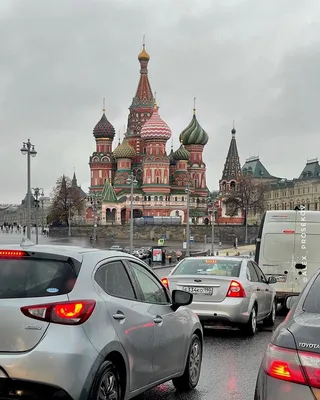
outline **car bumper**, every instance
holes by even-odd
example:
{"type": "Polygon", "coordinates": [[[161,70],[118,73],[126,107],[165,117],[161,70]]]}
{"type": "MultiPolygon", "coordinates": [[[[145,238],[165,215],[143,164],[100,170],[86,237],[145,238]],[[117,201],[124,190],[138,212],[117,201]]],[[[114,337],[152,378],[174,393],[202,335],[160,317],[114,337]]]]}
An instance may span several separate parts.
{"type": "Polygon", "coordinates": [[[199,302],[195,301],[189,306],[195,314],[196,313],[201,321],[206,322],[213,324],[233,325],[244,324],[248,322],[250,315],[249,308],[250,302],[249,298],[238,299],[234,298],[227,298],[221,302],[199,302]]]}
{"type": "Polygon", "coordinates": [[[311,400],[320,399],[320,397],[315,397],[313,394],[311,389],[307,386],[289,382],[276,379],[272,378],[265,374],[265,372],[260,370],[257,381],[254,400],[311,400]]]}
{"type": "MultiPolygon", "coordinates": [[[[91,383],[96,371],[93,370],[99,355],[97,351],[88,340],[81,326],[72,328],[52,324],[49,328],[43,340],[32,350],[28,352],[11,354],[7,353],[0,353],[0,399],[4,398],[11,390],[24,392],[33,391],[35,400],[39,394],[43,393],[61,392],[62,399],[80,400],[83,392],[90,389],[91,383]]],[[[16,397],[10,396],[7,398],[25,398],[21,395],[16,397]]],[[[43,396],[42,400],[50,397],[43,396]]]]}

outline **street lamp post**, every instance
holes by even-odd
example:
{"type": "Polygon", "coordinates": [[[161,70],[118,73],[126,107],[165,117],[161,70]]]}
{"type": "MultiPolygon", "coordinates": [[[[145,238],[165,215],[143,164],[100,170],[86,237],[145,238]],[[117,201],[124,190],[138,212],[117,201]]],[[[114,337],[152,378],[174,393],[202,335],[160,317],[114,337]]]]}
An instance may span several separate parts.
{"type": "Polygon", "coordinates": [[[190,192],[191,192],[189,184],[187,184],[187,186],[185,190],[185,192],[187,195],[187,206],[186,225],[186,257],[190,257],[190,220],[189,222],[190,216],[189,217],[190,211],[190,192]]]}
{"type": "Polygon", "coordinates": [[[215,255],[214,248],[215,230],[214,231],[215,217],[215,210],[213,201],[214,200],[210,197],[207,198],[208,203],[208,207],[212,207],[212,209],[208,211],[211,216],[211,226],[212,230],[211,237],[211,255],[213,256],[215,255]]]}
{"type": "Polygon", "coordinates": [[[133,215],[133,189],[135,185],[137,185],[138,182],[136,178],[133,173],[131,173],[127,180],[127,184],[131,185],[130,186],[130,230],[130,254],[134,253],[133,252],[133,224],[134,220],[133,215]]]}
{"type": "MultiPolygon", "coordinates": [[[[100,193],[92,193],[88,198],[89,202],[90,201],[94,214],[94,218],[93,237],[92,239],[94,243],[96,240],[96,235],[97,221],[98,209],[100,205],[101,201],[101,197],[100,193]]],[[[70,224],[69,225],[70,227],[70,224]]]]}
{"type": "Polygon", "coordinates": [[[41,209],[41,228],[43,234],[44,231],[44,191],[42,188],[42,191],[40,195],[41,209]]]}
{"type": "Polygon", "coordinates": [[[35,150],[34,145],[30,142],[29,138],[27,142],[23,142],[23,145],[20,151],[23,155],[27,155],[27,237],[30,241],[31,239],[31,156],[34,157],[37,155],[37,151],[35,150]]]}
{"type": "Polygon", "coordinates": [[[36,244],[40,243],[39,242],[39,213],[40,201],[40,196],[42,196],[43,190],[44,189],[37,188],[35,188],[33,189],[35,201],[35,213],[36,219],[35,223],[36,227],[36,244]],[[42,190],[42,194],[40,191],[42,190]]]}
{"type": "Polygon", "coordinates": [[[245,244],[248,244],[248,206],[246,206],[245,209],[245,244]]]}
{"type": "Polygon", "coordinates": [[[71,216],[72,202],[70,201],[68,205],[68,235],[70,238],[71,234],[71,216]]]}

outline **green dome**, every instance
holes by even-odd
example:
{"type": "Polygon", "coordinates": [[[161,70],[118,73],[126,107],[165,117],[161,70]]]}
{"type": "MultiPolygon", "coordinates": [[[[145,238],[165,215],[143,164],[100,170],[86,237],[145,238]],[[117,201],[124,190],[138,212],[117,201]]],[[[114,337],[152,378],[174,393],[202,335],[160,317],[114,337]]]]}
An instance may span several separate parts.
{"type": "Polygon", "coordinates": [[[201,145],[206,145],[209,139],[208,135],[200,125],[197,119],[195,114],[194,114],[192,119],[188,126],[182,131],[179,137],[180,142],[181,142],[185,145],[190,145],[194,144],[201,145]]]}
{"type": "Polygon", "coordinates": [[[135,157],[136,155],[136,153],[133,147],[128,143],[126,139],[124,139],[122,143],[114,150],[113,155],[115,159],[122,159],[120,158],[127,159],[131,159],[135,157]]]}
{"type": "Polygon", "coordinates": [[[182,160],[189,161],[190,157],[190,153],[186,150],[183,144],[181,144],[180,148],[173,154],[173,158],[178,161],[178,160],[182,160]]]}

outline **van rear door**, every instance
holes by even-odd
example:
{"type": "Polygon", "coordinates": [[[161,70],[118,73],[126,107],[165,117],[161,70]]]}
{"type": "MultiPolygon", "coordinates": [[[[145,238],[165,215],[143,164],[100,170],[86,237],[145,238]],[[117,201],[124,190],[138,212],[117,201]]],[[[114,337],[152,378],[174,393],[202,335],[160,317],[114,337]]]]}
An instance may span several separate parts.
{"type": "Polygon", "coordinates": [[[295,265],[300,264],[305,265],[305,269],[298,269],[294,268],[294,280],[293,291],[299,293],[301,292],[308,281],[319,268],[320,264],[320,217],[319,212],[301,210],[297,212],[297,217],[295,237],[295,265]]]}
{"type": "Polygon", "coordinates": [[[272,276],[276,277],[277,281],[275,288],[277,292],[292,292],[293,288],[294,272],[295,235],[296,223],[296,212],[289,211],[287,212],[267,212],[266,215],[261,241],[261,247],[259,261],[259,265],[267,277],[272,276]]]}

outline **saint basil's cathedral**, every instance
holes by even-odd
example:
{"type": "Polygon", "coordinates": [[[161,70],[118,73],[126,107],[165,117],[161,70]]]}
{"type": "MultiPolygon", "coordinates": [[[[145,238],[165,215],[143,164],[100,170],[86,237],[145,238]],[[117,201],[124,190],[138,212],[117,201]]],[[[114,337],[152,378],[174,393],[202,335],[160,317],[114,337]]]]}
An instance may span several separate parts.
{"type": "MultiPolygon", "coordinates": [[[[115,130],[112,123],[108,120],[104,108],[102,117],[94,128],[93,133],[96,143],[96,149],[91,156],[89,162],[91,177],[90,193],[101,194],[101,213],[99,219],[99,224],[122,224],[130,220],[130,186],[127,182],[132,173],[138,183],[134,186],[133,207],[133,218],[146,217],[181,217],[182,224],[186,222],[186,213],[187,203],[186,186],[190,187],[190,219],[194,222],[200,224],[209,222],[207,201],[208,191],[206,180],[206,166],[202,158],[204,147],[208,142],[208,135],[198,122],[195,109],[190,123],[179,135],[180,147],[175,151],[171,148],[171,152],[167,156],[166,146],[172,135],[170,128],[161,117],[151,87],[148,76],[148,65],[150,58],[144,46],[138,57],[140,68],[140,78],[136,93],[130,106],[126,133],[122,142],[113,150],[113,142],[115,138],[115,130]]],[[[87,211],[87,220],[93,220],[93,210],[89,207],[87,211]]]]}

